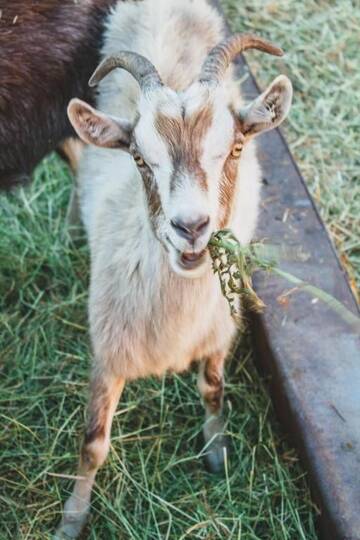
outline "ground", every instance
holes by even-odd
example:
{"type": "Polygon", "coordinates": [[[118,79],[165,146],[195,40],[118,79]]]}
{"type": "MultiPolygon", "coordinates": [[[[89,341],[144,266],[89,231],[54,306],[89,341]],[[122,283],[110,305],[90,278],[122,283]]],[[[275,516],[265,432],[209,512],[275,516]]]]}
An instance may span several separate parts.
{"type": "MultiPolygon", "coordinates": [[[[253,368],[251,348],[245,335],[239,350],[228,363],[226,378],[226,419],[232,447],[225,478],[212,477],[203,468],[199,437],[203,415],[195,384],[195,374],[133,383],[126,389],[115,419],[110,457],[99,475],[93,499],[93,513],[87,532],[89,539],[144,540],[157,539],[316,540],[314,524],[317,510],[310,498],[305,474],[296,455],[277,423],[266,390],[266,384],[253,368]]],[[[0,516],[0,540],[49,539],[59,519],[63,502],[71,490],[72,480],[65,475],[75,474],[78,448],[83,422],[90,354],[86,310],[89,263],[86,244],[80,240],[74,247],[67,238],[65,216],[71,181],[68,172],[58,158],[50,156],[39,166],[31,187],[0,199],[0,516]]],[[[262,86],[280,71],[290,75],[295,87],[294,107],[285,129],[290,145],[350,271],[359,278],[359,236],[356,221],[359,211],[359,179],[356,175],[356,138],[359,134],[355,104],[359,103],[360,73],[355,36],[360,23],[360,11],[353,2],[242,1],[226,0],[224,4],[235,29],[257,31],[283,46],[289,53],[280,65],[258,53],[248,53],[248,58],[262,86]]]]}

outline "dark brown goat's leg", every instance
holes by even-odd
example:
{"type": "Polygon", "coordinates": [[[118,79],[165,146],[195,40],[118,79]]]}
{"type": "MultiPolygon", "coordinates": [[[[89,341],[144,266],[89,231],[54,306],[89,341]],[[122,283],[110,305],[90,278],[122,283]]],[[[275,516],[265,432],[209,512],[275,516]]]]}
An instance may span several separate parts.
{"type": "Polygon", "coordinates": [[[64,515],[55,538],[77,538],[85,524],[89,510],[91,493],[97,471],[104,462],[107,456],[110,444],[110,437],[112,420],[125,383],[124,379],[112,376],[98,375],[93,377],[90,387],[90,397],[88,409],[88,420],[81,452],[78,476],[71,496],[66,503],[64,509],[64,515]]]}
{"type": "Polygon", "coordinates": [[[223,370],[225,356],[221,352],[201,361],[198,378],[198,387],[205,406],[206,416],[203,431],[206,447],[206,463],[211,472],[222,472],[224,468],[224,462],[226,447],[226,440],[224,436],[223,407],[224,379],[223,370]]]}

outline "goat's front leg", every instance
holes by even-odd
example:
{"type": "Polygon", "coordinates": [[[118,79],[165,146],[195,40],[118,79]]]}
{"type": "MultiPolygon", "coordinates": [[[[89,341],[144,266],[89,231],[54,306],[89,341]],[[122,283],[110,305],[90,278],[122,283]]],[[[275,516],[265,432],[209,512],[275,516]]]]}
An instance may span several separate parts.
{"type": "Polygon", "coordinates": [[[224,434],[223,407],[224,379],[223,372],[224,362],[226,355],[219,353],[200,361],[198,380],[198,387],[205,406],[206,416],[203,431],[206,447],[206,451],[205,458],[207,467],[213,472],[217,473],[224,471],[224,454],[227,446],[224,434]]]}
{"type": "Polygon", "coordinates": [[[85,524],[89,510],[91,493],[97,471],[104,462],[107,456],[110,444],[111,427],[114,414],[125,383],[124,379],[106,375],[94,375],[90,387],[90,396],[88,408],[88,417],[84,440],[81,451],[78,475],[71,497],[66,502],[62,521],[57,531],[55,538],[77,538],[85,524]]]}

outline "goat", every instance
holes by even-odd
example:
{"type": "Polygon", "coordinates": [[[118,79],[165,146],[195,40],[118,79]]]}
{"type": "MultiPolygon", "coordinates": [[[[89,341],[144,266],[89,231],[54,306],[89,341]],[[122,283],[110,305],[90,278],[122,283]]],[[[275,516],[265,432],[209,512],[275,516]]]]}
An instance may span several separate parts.
{"type": "MultiPolygon", "coordinates": [[[[56,149],[65,139],[76,135],[66,115],[66,108],[71,97],[79,96],[93,103],[93,94],[86,82],[98,63],[105,17],[115,0],[64,0],[35,0],[0,0],[0,189],[7,189],[26,182],[37,164],[47,153],[56,149]]],[[[76,166],[76,146],[67,144],[60,151],[70,159],[70,165],[76,166]]]]}
{"type": "Polygon", "coordinates": [[[220,14],[204,0],[145,0],[138,4],[118,4],[108,18],[103,50],[104,59],[91,78],[90,85],[99,84],[98,110],[78,99],[72,99],[67,110],[76,133],[88,144],[80,162],[79,179],[81,210],[91,249],[91,273],[89,315],[94,361],[90,390],[87,424],[81,454],[78,477],[72,495],[66,503],[58,534],[76,538],[86,521],[95,474],[108,454],[112,418],[126,382],[151,375],[162,376],[166,371],[183,372],[195,359],[199,365],[198,387],[206,408],[206,420],[203,432],[207,445],[207,464],[215,471],[223,468],[224,428],[222,418],[224,361],[237,331],[211,266],[207,245],[213,231],[230,226],[243,244],[249,243],[254,231],[259,205],[260,171],[252,140],[255,135],[279,125],[289,112],[293,88],[286,76],[280,76],[253,102],[244,107],[230,64],[238,53],[252,47],[277,56],[284,54],[278,47],[254,35],[236,35],[227,39],[220,14]]]}

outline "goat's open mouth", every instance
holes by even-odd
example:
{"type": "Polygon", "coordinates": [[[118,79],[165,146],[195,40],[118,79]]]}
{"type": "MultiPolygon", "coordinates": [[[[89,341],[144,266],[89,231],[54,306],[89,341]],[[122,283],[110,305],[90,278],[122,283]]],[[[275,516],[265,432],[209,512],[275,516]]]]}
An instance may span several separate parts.
{"type": "Polygon", "coordinates": [[[202,264],[206,258],[207,248],[204,249],[198,252],[190,251],[186,251],[182,252],[176,248],[169,237],[166,237],[167,242],[173,247],[176,252],[177,256],[177,263],[182,269],[187,270],[191,270],[196,268],[202,264]]]}
{"type": "Polygon", "coordinates": [[[199,266],[203,261],[206,253],[206,249],[203,250],[197,253],[193,252],[183,252],[180,256],[180,264],[184,269],[189,270],[193,269],[199,266]]]}

